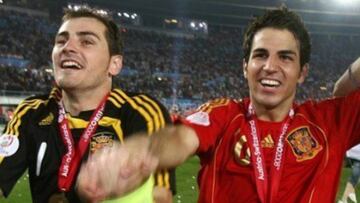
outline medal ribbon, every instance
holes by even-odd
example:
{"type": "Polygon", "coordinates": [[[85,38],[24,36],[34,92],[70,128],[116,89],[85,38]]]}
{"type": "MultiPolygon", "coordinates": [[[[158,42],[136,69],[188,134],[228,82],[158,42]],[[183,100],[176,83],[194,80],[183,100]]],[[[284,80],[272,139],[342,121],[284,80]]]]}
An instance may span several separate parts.
{"type": "Polygon", "coordinates": [[[66,154],[62,157],[62,161],[59,169],[58,176],[58,188],[63,192],[69,191],[72,184],[78,168],[82,158],[88,148],[89,144],[91,138],[95,132],[98,126],[98,122],[102,117],[108,95],[106,95],[93,113],[91,117],[87,126],[81,135],[77,146],[76,148],[71,131],[69,127],[68,121],[66,118],[66,113],[62,102],[59,102],[59,113],[58,122],[60,130],[60,134],[64,144],[67,150],[66,154]]]}
{"type": "Polygon", "coordinates": [[[249,147],[251,151],[252,156],[251,157],[254,169],[254,173],[255,175],[257,192],[262,203],[271,203],[276,196],[278,192],[282,168],[283,170],[283,165],[282,161],[284,156],[284,142],[285,136],[291,121],[294,115],[294,111],[295,110],[291,109],[281,128],[281,130],[276,147],[276,151],[273,160],[270,171],[271,180],[271,185],[269,185],[269,178],[266,168],[264,154],[259,141],[260,137],[259,135],[259,131],[256,119],[255,112],[251,103],[250,103],[247,116],[249,120],[248,122],[250,127],[250,133],[245,133],[248,141],[249,141],[249,147]],[[269,186],[271,187],[271,192],[269,197],[269,186]]]}

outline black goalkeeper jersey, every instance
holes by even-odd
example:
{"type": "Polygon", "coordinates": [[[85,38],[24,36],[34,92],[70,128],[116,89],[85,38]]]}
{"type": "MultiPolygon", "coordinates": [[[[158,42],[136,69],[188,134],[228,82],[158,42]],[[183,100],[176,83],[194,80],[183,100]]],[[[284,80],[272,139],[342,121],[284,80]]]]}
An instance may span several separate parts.
{"type": "MultiPolygon", "coordinates": [[[[37,96],[28,98],[18,105],[13,118],[9,122],[5,128],[2,136],[15,137],[18,141],[18,145],[12,144],[12,149],[17,151],[10,156],[0,152],[0,188],[7,197],[14,185],[24,172],[28,169],[30,185],[33,202],[43,203],[48,201],[51,195],[58,193],[58,172],[62,157],[66,152],[66,148],[61,138],[57,120],[59,108],[57,103],[61,97],[61,91],[55,87],[50,94],[45,96],[37,96]]],[[[154,132],[162,128],[167,124],[171,122],[169,115],[164,106],[154,99],[147,95],[143,94],[128,93],[118,89],[113,89],[109,95],[102,118],[98,121],[98,127],[90,142],[87,152],[82,160],[86,160],[89,154],[105,146],[112,146],[113,142],[118,141],[123,142],[124,138],[134,133],[144,131],[150,135],[154,132]]],[[[77,117],[66,114],[75,144],[79,141],[81,134],[86,127],[93,111],[85,111],[76,116],[77,117]]],[[[162,171],[155,175],[156,185],[163,186],[169,188],[174,192],[175,190],[175,176],[174,172],[162,171]]],[[[79,202],[78,197],[74,190],[74,183],[70,191],[65,194],[69,202],[79,202]]]]}

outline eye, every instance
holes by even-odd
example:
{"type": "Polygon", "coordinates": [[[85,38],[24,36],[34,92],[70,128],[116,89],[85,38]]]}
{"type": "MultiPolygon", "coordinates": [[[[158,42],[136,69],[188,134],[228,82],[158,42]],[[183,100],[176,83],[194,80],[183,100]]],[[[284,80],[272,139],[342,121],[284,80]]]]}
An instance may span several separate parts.
{"type": "Polygon", "coordinates": [[[62,45],[66,43],[66,39],[62,37],[59,37],[55,39],[55,44],[58,45],[62,45]]]}
{"type": "Polygon", "coordinates": [[[95,43],[91,40],[85,39],[81,41],[81,44],[85,46],[88,46],[93,44],[95,43]]]}
{"type": "Polygon", "coordinates": [[[265,59],[267,56],[267,54],[265,53],[254,53],[253,56],[253,58],[265,59]]]}
{"type": "Polygon", "coordinates": [[[293,61],[293,57],[288,55],[280,55],[280,57],[282,60],[286,60],[293,61]]]}

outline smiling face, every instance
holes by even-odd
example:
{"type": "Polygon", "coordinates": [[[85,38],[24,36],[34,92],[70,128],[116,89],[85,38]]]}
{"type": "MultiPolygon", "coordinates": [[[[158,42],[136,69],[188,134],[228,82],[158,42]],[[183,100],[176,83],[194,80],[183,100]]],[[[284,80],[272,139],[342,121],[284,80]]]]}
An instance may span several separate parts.
{"type": "Polygon", "coordinates": [[[60,88],[69,90],[76,89],[91,89],[104,87],[105,89],[111,88],[111,80],[112,76],[117,74],[120,70],[122,65],[122,59],[120,55],[110,56],[108,45],[105,36],[106,26],[95,18],[85,17],[80,17],[78,18],[73,18],[66,21],[62,24],[56,36],[52,54],[55,81],[60,88]]]}
{"type": "Polygon", "coordinates": [[[250,98],[256,107],[261,107],[266,109],[283,108],[291,108],[293,102],[295,97],[297,84],[303,82],[306,76],[308,68],[306,63],[301,69],[300,62],[299,42],[297,41],[292,33],[284,29],[265,28],[258,31],[255,35],[252,42],[250,54],[248,61],[243,61],[244,75],[247,78],[250,90],[250,98]]]}

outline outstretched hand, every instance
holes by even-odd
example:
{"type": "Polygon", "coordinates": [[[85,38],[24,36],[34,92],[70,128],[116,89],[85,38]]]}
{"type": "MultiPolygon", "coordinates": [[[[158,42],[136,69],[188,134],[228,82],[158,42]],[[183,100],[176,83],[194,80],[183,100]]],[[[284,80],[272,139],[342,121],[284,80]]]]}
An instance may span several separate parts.
{"type": "Polygon", "coordinates": [[[159,161],[153,154],[151,150],[151,142],[148,136],[144,135],[136,135],[125,141],[125,144],[114,144],[111,148],[108,147],[97,152],[91,155],[86,163],[81,166],[77,181],[77,190],[80,196],[86,200],[92,202],[96,202],[111,198],[123,196],[140,186],[157,168],[159,161]]]}

